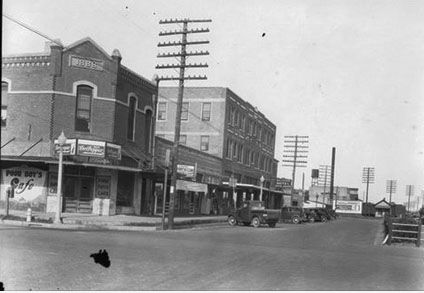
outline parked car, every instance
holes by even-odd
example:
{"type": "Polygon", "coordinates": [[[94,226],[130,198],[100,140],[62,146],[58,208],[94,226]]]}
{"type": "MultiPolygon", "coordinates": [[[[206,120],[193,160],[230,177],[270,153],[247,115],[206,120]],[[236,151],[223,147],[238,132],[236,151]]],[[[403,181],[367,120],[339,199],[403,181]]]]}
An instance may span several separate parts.
{"type": "Polygon", "coordinates": [[[306,208],[304,209],[306,217],[306,218],[309,222],[313,222],[317,221],[322,222],[327,222],[328,219],[326,215],[318,208],[306,208]]]}
{"type": "Polygon", "coordinates": [[[335,212],[335,210],[328,208],[326,210],[330,215],[332,218],[332,219],[336,219],[340,216],[335,212]]]}
{"type": "Polygon", "coordinates": [[[294,224],[298,224],[306,221],[306,218],[303,209],[299,207],[282,207],[281,209],[280,220],[283,222],[290,222],[294,224]]]}
{"type": "Polygon", "coordinates": [[[228,217],[228,221],[229,225],[233,226],[242,223],[246,226],[252,225],[257,228],[262,224],[267,224],[268,226],[273,228],[279,220],[280,216],[279,210],[266,209],[263,201],[244,201],[241,207],[229,213],[228,217]]]}

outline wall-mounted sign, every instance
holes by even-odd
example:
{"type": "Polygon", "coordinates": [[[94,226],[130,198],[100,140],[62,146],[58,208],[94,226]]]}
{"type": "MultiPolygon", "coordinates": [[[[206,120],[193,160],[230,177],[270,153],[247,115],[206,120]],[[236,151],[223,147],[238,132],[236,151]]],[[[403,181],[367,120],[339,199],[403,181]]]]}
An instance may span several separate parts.
{"type": "Polygon", "coordinates": [[[77,67],[87,69],[101,71],[103,71],[104,63],[103,61],[99,60],[72,55],[69,58],[69,66],[77,67]]]}
{"type": "Polygon", "coordinates": [[[196,166],[194,165],[186,165],[178,164],[177,167],[177,174],[183,177],[192,178],[196,178],[196,166]]]}
{"type": "MultiPolygon", "coordinates": [[[[76,139],[67,139],[65,143],[62,147],[63,154],[66,155],[75,155],[76,151],[76,139]]],[[[60,148],[58,140],[54,140],[55,148],[56,153],[59,153],[59,148],[60,148]]]]}
{"type": "Polygon", "coordinates": [[[111,178],[110,176],[97,176],[96,179],[96,197],[105,199],[106,198],[110,198],[110,194],[111,178]]]}
{"type": "Polygon", "coordinates": [[[106,157],[111,158],[109,159],[114,159],[121,160],[121,146],[107,142],[106,145],[106,157]]]}
{"type": "Polygon", "coordinates": [[[97,141],[89,140],[78,139],[77,148],[77,155],[84,156],[95,157],[104,158],[105,156],[106,143],[101,141],[97,141]]]}
{"type": "MultiPolygon", "coordinates": [[[[45,196],[46,180],[46,176],[47,172],[39,169],[24,166],[20,167],[17,167],[5,169],[2,170],[2,183],[1,190],[5,192],[9,186],[13,185],[14,189],[14,199],[20,202],[30,202],[38,200],[43,201],[45,196]]],[[[2,199],[6,196],[2,194],[2,199]]]]}
{"type": "Polygon", "coordinates": [[[362,214],[362,202],[360,201],[344,201],[338,200],[337,203],[337,207],[335,201],[333,201],[333,209],[338,213],[362,214]]]}
{"type": "Polygon", "coordinates": [[[207,193],[207,185],[205,184],[188,181],[182,180],[177,180],[176,183],[176,188],[177,190],[181,190],[197,192],[202,192],[207,193]]]}

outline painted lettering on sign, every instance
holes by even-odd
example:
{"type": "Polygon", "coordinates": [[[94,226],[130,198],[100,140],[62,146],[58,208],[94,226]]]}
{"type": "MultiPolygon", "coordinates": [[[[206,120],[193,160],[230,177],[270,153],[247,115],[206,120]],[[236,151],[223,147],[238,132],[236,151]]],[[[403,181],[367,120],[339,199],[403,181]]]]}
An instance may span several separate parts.
{"type": "Polygon", "coordinates": [[[109,176],[97,176],[96,181],[96,194],[98,198],[109,198],[110,196],[110,191],[111,177],[109,176]]]}
{"type": "Polygon", "coordinates": [[[83,156],[90,156],[104,158],[105,156],[105,143],[106,142],[85,140],[79,139],[78,141],[77,154],[83,156]]]}
{"type": "Polygon", "coordinates": [[[34,168],[25,167],[19,167],[6,169],[2,170],[2,175],[3,179],[1,191],[5,190],[12,185],[14,188],[15,199],[21,201],[32,201],[44,195],[43,191],[46,187],[46,176],[47,172],[34,168]]]}

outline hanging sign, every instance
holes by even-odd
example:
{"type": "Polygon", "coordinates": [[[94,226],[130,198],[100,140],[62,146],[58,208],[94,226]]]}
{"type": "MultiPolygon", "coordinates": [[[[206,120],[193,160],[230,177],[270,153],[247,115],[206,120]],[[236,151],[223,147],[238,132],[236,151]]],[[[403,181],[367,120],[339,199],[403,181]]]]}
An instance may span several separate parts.
{"type": "MultiPolygon", "coordinates": [[[[62,150],[64,155],[75,155],[76,149],[76,139],[67,139],[65,143],[62,146],[62,150]]],[[[58,140],[56,140],[58,139],[54,140],[55,148],[56,153],[59,153],[60,146],[58,140]]]]}
{"type": "Polygon", "coordinates": [[[114,144],[107,142],[106,145],[106,156],[107,158],[121,160],[121,146],[119,145],[114,144]]]}
{"type": "Polygon", "coordinates": [[[177,167],[177,174],[180,175],[182,176],[180,177],[195,178],[196,174],[196,169],[194,165],[186,165],[178,164],[177,167]]]}
{"type": "Polygon", "coordinates": [[[78,139],[77,150],[77,155],[84,156],[95,157],[104,158],[105,156],[106,143],[101,141],[97,141],[89,140],[78,139]]]}

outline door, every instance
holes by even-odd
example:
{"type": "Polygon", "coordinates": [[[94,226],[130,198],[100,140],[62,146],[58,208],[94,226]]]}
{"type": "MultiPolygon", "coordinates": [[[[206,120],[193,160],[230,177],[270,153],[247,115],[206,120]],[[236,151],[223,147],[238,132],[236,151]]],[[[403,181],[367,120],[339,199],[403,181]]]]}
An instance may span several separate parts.
{"type": "Polygon", "coordinates": [[[92,211],[93,180],[92,178],[82,177],[83,178],[79,178],[80,184],[79,192],[78,205],[77,212],[82,213],[91,213],[92,211]]]}
{"type": "Polygon", "coordinates": [[[64,204],[64,212],[77,213],[91,213],[92,211],[93,182],[93,177],[84,177],[64,176],[64,190],[63,194],[64,204]]]}

